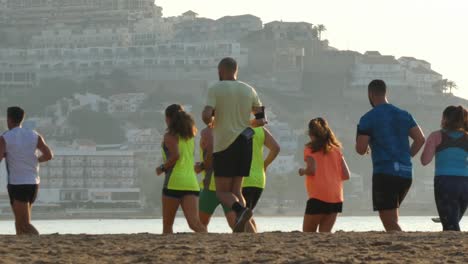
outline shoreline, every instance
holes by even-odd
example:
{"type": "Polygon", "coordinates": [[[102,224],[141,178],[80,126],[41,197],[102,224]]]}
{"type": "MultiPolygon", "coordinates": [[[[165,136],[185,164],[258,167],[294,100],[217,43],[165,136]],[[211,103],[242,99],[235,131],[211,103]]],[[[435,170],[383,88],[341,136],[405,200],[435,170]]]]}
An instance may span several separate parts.
{"type": "MultiPolygon", "coordinates": [[[[85,215],[63,216],[52,216],[48,217],[39,215],[33,215],[33,221],[42,221],[65,220],[160,220],[163,218],[160,216],[114,216],[110,216],[95,214],[97,215],[85,215]]],[[[274,217],[275,218],[288,218],[292,217],[296,218],[300,217],[304,217],[304,215],[294,214],[288,215],[263,214],[254,216],[262,218],[274,217]]],[[[367,215],[339,215],[338,218],[345,217],[343,218],[352,217],[378,217],[378,214],[371,214],[367,215]]],[[[400,217],[425,217],[430,218],[432,217],[436,218],[440,217],[436,214],[428,214],[426,215],[400,215],[400,217]]],[[[13,215],[0,215],[0,221],[5,221],[14,220],[13,215]]],[[[212,216],[215,218],[225,218],[222,214],[217,214],[212,216]]],[[[179,217],[179,215],[175,216],[179,217]]]]}
{"type": "Polygon", "coordinates": [[[354,232],[338,232],[334,234],[306,234],[298,232],[283,233],[275,232],[252,235],[248,234],[188,234],[166,235],[139,234],[131,235],[46,235],[35,237],[0,236],[0,253],[3,263],[118,263],[280,263],[367,263],[371,262],[388,263],[468,263],[468,234],[449,232],[444,233],[414,232],[410,233],[354,232]]]}

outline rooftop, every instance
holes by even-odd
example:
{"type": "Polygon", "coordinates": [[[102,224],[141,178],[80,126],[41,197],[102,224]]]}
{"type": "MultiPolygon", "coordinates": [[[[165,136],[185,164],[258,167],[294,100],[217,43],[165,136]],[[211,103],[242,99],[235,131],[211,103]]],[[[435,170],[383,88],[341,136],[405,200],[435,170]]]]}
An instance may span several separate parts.
{"type": "Polygon", "coordinates": [[[395,58],[394,56],[364,56],[362,59],[362,63],[367,64],[389,64],[387,65],[394,64],[399,64],[399,63],[395,58]]]}
{"type": "Polygon", "coordinates": [[[429,69],[428,69],[424,67],[418,66],[420,67],[413,68],[409,70],[413,72],[413,73],[420,74],[431,74],[435,75],[442,76],[441,74],[433,70],[429,69]]]}

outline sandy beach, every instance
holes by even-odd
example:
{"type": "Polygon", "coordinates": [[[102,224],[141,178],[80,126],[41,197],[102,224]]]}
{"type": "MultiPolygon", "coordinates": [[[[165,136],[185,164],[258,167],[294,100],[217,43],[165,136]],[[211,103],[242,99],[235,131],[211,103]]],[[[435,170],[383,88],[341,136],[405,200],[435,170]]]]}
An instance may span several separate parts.
{"type": "Polygon", "coordinates": [[[366,233],[308,234],[294,232],[292,233],[267,233],[255,235],[243,234],[208,234],[204,235],[182,234],[165,236],[148,234],[126,235],[102,235],[98,236],[82,235],[51,235],[30,238],[26,237],[0,236],[0,263],[167,263],[358,263],[468,263],[468,233],[402,233],[398,234],[366,233]]]}

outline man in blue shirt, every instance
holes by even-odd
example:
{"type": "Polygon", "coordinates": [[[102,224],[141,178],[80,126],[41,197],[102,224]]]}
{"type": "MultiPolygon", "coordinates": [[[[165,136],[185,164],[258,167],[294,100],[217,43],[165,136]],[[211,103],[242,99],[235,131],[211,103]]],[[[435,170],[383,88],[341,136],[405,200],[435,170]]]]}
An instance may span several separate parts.
{"type": "Polygon", "coordinates": [[[373,184],[372,191],[374,211],[379,211],[379,214],[386,231],[401,231],[398,221],[399,214],[398,209],[403,201],[410,188],[412,181],[412,165],[411,158],[415,156],[425,143],[425,138],[420,128],[410,113],[389,104],[386,94],[386,85],[384,81],[380,80],[374,80],[369,84],[368,91],[369,101],[373,108],[361,118],[358,126],[356,150],[360,155],[364,155],[369,152],[369,145],[372,153],[373,171],[373,184]],[[414,141],[410,146],[409,137],[414,141]]]}

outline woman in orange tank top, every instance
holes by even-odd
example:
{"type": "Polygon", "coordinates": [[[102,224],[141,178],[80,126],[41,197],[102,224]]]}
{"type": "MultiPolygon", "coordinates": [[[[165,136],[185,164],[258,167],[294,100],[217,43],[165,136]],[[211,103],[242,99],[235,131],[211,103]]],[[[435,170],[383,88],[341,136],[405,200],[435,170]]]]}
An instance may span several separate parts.
{"type": "Polygon", "coordinates": [[[347,165],[341,151],[341,145],[328,125],[327,121],[322,118],[317,118],[309,121],[309,136],[311,141],[306,146],[304,152],[304,160],[306,164],[306,168],[299,169],[299,176],[305,176],[305,184],[309,199],[307,202],[306,211],[304,217],[303,228],[303,232],[331,232],[337,218],[337,214],[342,212],[343,198],[343,181],[348,180],[350,173],[347,165]]]}

